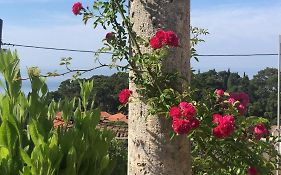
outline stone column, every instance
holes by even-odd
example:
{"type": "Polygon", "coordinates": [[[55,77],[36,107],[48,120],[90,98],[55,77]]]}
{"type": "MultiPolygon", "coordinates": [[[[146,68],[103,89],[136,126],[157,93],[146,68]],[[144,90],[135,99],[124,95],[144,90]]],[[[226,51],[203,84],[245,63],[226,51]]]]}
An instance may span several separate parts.
{"type": "MultiPolygon", "coordinates": [[[[186,137],[187,136],[179,136],[170,141],[171,122],[162,116],[150,116],[146,117],[148,106],[139,99],[134,99],[129,105],[129,124],[128,147],[128,175],[191,175],[191,166],[190,143],[186,137]]],[[[153,36],[158,29],[171,30],[175,32],[180,39],[180,47],[170,49],[170,56],[163,63],[164,71],[169,72],[179,72],[181,76],[187,78],[185,79],[190,80],[190,0],[130,0],[130,19],[133,24],[133,30],[140,36],[146,38],[153,36]]],[[[130,88],[136,96],[136,87],[133,82],[130,82],[130,88]]],[[[181,90],[185,85],[179,81],[180,88],[181,90]]]]}

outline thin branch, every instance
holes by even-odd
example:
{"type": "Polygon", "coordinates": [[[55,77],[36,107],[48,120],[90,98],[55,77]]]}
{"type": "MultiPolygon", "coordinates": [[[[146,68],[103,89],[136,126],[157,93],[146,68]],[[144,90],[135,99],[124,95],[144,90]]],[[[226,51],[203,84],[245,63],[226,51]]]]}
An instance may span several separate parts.
{"type": "MultiPolygon", "coordinates": [[[[75,72],[82,72],[81,75],[92,71],[106,66],[104,65],[100,65],[102,66],[93,67],[95,68],[85,69],[69,69],[68,71],[61,73],[55,73],[52,75],[53,74],[47,75],[40,75],[38,76],[44,78],[53,77],[57,77],[62,76],[75,72]]],[[[31,78],[19,78],[17,80],[28,80],[31,78]]]]}

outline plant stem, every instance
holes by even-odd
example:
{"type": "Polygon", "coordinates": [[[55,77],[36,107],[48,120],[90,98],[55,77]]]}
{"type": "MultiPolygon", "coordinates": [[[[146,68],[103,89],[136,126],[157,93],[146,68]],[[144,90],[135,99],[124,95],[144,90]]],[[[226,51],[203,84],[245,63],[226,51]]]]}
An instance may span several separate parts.
{"type": "MultiPolygon", "coordinates": [[[[136,48],[139,55],[142,56],[142,51],[141,53],[140,47],[137,41],[135,36],[132,31],[131,28],[128,23],[128,20],[123,12],[121,5],[115,0],[113,0],[116,5],[119,12],[120,13],[123,20],[126,26],[129,36],[132,41],[133,44],[136,48]]],[[[153,81],[153,82],[157,88],[160,94],[162,94],[162,91],[156,78],[153,74],[150,68],[148,67],[147,66],[147,70],[150,76],[152,77],[153,81]]],[[[129,63],[132,67],[134,69],[137,67],[134,62],[130,61],[129,62],[129,63]]]]}
{"type": "Polygon", "coordinates": [[[122,8],[118,2],[115,1],[117,0],[113,0],[117,6],[119,13],[120,13],[123,20],[126,26],[129,36],[131,39],[133,43],[136,48],[139,55],[142,55],[140,48],[140,47],[137,42],[135,37],[134,36],[133,31],[132,33],[131,28],[128,23],[127,18],[126,19],[124,12],[123,14],[122,8]]]}
{"type": "MultiPolygon", "coordinates": [[[[216,161],[219,165],[221,167],[226,168],[227,166],[214,155],[213,156],[212,152],[206,152],[206,154],[216,161]]],[[[199,139],[201,138],[195,140],[199,143],[198,144],[201,148],[201,150],[205,152],[205,150],[206,150],[208,149],[204,146],[205,144],[199,139]]]]}

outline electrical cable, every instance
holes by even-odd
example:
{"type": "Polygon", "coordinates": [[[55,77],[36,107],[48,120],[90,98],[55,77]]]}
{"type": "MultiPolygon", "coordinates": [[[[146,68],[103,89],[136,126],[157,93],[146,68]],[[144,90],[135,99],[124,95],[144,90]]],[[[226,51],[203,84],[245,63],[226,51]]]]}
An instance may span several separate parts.
{"type": "MultiPolygon", "coordinates": [[[[29,45],[10,43],[1,43],[1,45],[17,47],[21,47],[39,49],[51,50],[62,51],[76,52],[85,53],[91,53],[98,54],[96,53],[110,54],[114,54],[111,52],[95,51],[85,50],[73,49],[61,48],[49,47],[39,46],[29,45]]],[[[278,53],[252,53],[248,54],[198,54],[195,56],[200,57],[244,57],[261,56],[278,56],[278,53]]]]}
{"type": "Polygon", "coordinates": [[[111,52],[95,51],[86,50],[70,49],[63,48],[47,47],[42,46],[26,45],[22,44],[6,43],[1,43],[1,45],[9,46],[18,47],[32,48],[37,49],[53,50],[60,51],[67,51],[74,52],[89,53],[95,53],[93,54],[99,53],[110,54],[114,54],[111,52]]]}

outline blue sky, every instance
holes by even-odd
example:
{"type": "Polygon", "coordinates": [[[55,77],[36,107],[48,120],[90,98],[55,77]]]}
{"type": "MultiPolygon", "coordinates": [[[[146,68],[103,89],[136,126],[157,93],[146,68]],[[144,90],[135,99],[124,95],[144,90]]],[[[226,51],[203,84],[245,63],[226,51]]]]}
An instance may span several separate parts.
{"type": "MultiPolygon", "coordinates": [[[[192,18],[192,25],[209,29],[210,35],[205,37],[206,43],[201,44],[198,49],[198,52],[202,54],[229,54],[262,53],[278,53],[278,35],[281,34],[281,25],[280,21],[281,17],[281,5],[280,1],[274,0],[238,0],[234,1],[226,0],[214,0],[210,1],[206,0],[193,0],[192,10],[191,14],[192,18]]],[[[251,76],[257,72],[257,71],[266,67],[277,67],[277,56],[271,57],[263,56],[261,57],[230,57],[226,58],[204,57],[200,58],[200,63],[192,62],[192,66],[197,70],[199,69],[205,71],[215,67],[218,70],[224,70],[228,68],[239,73],[245,72],[251,76]]]]}
{"type": "MultiPolygon", "coordinates": [[[[273,53],[278,53],[278,34],[281,34],[281,2],[276,0],[191,0],[191,25],[209,29],[210,35],[205,37],[206,42],[199,45],[198,50],[199,54],[206,54],[273,53]]],[[[0,0],[0,18],[4,19],[3,41],[7,42],[24,44],[87,50],[96,50],[101,46],[101,42],[106,32],[99,28],[94,31],[89,23],[86,27],[81,21],[81,17],[75,17],[71,12],[72,5],[75,1],[71,0],[0,0]]],[[[38,66],[44,71],[60,70],[63,67],[59,66],[60,58],[69,56],[74,58],[73,66],[81,68],[89,68],[94,64],[92,55],[83,53],[62,52],[38,50],[23,48],[17,48],[21,60],[21,65],[23,69],[32,66],[38,66]]],[[[230,69],[241,73],[245,72],[250,75],[254,75],[257,71],[266,67],[277,67],[277,57],[253,57],[225,58],[201,57],[199,63],[192,61],[192,67],[197,70],[205,71],[211,69],[223,70],[230,69]]],[[[109,75],[113,71],[101,70],[92,73],[97,74],[104,73],[109,75]]],[[[90,5],[92,1],[85,1],[81,3],[90,5]]],[[[60,80],[65,79],[68,77],[63,77],[52,80],[60,80]]]]}
{"type": "Polygon", "coordinates": [[[225,6],[234,7],[242,7],[249,6],[253,7],[268,6],[273,6],[277,3],[281,4],[279,0],[192,0],[192,4],[193,8],[200,9],[214,7],[212,8],[216,8],[219,6],[227,7],[225,6]]]}

